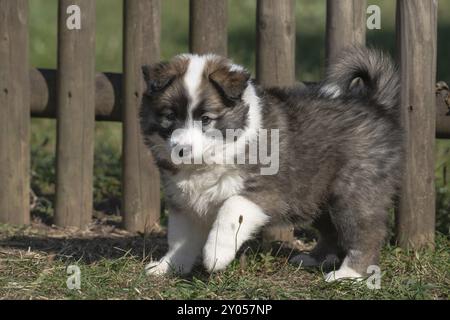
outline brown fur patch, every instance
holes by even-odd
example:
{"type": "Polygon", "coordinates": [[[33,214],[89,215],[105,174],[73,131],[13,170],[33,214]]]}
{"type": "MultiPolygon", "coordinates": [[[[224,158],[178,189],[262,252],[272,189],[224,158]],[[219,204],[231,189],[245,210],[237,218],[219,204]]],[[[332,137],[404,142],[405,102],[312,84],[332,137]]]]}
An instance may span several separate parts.
{"type": "Polygon", "coordinates": [[[151,65],[146,65],[142,67],[142,70],[144,75],[144,79],[148,85],[147,90],[151,93],[157,91],[163,90],[176,78],[182,77],[186,71],[189,64],[189,59],[182,56],[177,56],[169,62],[161,62],[151,65]]]}
{"type": "Polygon", "coordinates": [[[208,62],[205,71],[209,79],[218,90],[225,95],[228,99],[239,99],[247,86],[247,83],[250,78],[250,74],[244,70],[230,70],[231,64],[229,60],[222,58],[218,58],[208,62]]]}

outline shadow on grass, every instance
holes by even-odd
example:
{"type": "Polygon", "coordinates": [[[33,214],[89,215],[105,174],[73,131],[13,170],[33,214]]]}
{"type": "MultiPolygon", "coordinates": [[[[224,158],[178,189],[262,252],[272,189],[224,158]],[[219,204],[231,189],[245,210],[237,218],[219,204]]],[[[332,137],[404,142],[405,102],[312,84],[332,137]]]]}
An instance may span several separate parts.
{"type": "MultiPolygon", "coordinates": [[[[106,260],[116,260],[126,257],[144,265],[151,260],[158,260],[165,254],[168,248],[165,233],[152,233],[147,235],[129,234],[124,235],[98,234],[93,236],[71,235],[64,229],[61,234],[49,236],[43,235],[36,235],[14,234],[0,239],[0,252],[12,256],[21,256],[27,252],[40,253],[47,255],[49,260],[58,260],[66,264],[79,263],[89,265],[106,260]]],[[[240,267],[245,269],[248,261],[255,261],[264,260],[270,257],[286,261],[287,265],[289,258],[301,252],[282,242],[273,242],[265,245],[260,237],[245,243],[238,252],[236,262],[240,267]]],[[[189,281],[195,278],[206,281],[212,276],[203,267],[200,258],[191,274],[177,276],[189,281]]]]}
{"type": "Polygon", "coordinates": [[[108,235],[102,236],[99,235],[90,237],[53,237],[22,235],[14,235],[0,240],[0,247],[3,251],[16,250],[40,252],[44,252],[49,255],[53,255],[54,259],[58,259],[66,263],[77,261],[87,264],[91,264],[104,259],[118,259],[125,256],[143,261],[160,258],[167,251],[166,237],[162,234],[151,234],[144,237],[139,235],[113,236],[108,235]]]}

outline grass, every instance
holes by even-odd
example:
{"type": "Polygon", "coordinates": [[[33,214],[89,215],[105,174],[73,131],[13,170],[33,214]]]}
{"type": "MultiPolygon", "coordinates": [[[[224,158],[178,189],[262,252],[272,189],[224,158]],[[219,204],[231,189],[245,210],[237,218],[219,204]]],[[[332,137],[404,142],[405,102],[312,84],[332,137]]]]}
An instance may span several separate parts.
{"type": "MultiPolygon", "coordinates": [[[[437,230],[436,251],[406,252],[389,245],[384,248],[381,263],[383,276],[380,290],[369,290],[364,283],[344,282],[325,284],[321,270],[306,270],[289,265],[286,260],[292,251],[274,244],[272,253],[258,249],[254,242],[243,259],[237,260],[225,271],[210,276],[199,267],[190,277],[149,278],[143,274],[143,266],[152,256],[158,258],[166,249],[165,233],[145,236],[127,233],[119,228],[120,188],[121,124],[97,122],[95,136],[94,223],[85,231],[61,230],[52,226],[55,172],[54,168],[56,133],[55,120],[32,119],[31,133],[32,159],[31,185],[35,195],[33,206],[33,226],[23,228],[0,225],[0,299],[228,299],[416,299],[450,299],[450,189],[444,182],[442,169],[450,164],[450,140],[437,140],[436,152],[437,230]],[[67,290],[67,265],[76,264],[81,268],[81,290],[67,290]]],[[[315,82],[324,73],[325,1],[296,0],[296,75],[299,80],[315,82]]],[[[98,71],[122,72],[122,0],[97,0],[96,43],[96,67],[98,71]]],[[[31,0],[30,5],[30,62],[33,67],[56,68],[57,0],[31,0]]],[[[229,0],[229,56],[254,72],[255,58],[255,1],[229,0]]],[[[185,0],[163,0],[161,58],[167,59],[176,54],[188,51],[188,14],[189,2],[185,0]]],[[[395,2],[391,0],[373,0],[368,3],[381,6],[382,30],[368,30],[366,41],[395,54],[395,2]]],[[[438,78],[450,82],[450,43],[446,38],[450,30],[450,1],[439,1],[438,22],[438,78]]]]}
{"type": "Polygon", "coordinates": [[[438,235],[435,251],[405,252],[398,248],[388,246],[383,250],[380,268],[382,273],[380,289],[369,289],[365,282],[342,281],[329,284],[323,281],[322,270],[308,270],[288,264],[288,257],[296,252],[292,249],[279,247],[275,243],[271,251],[258,249],[256,242],[251,243],[241,258],[236,260],[224,271],[210,275],[198,266],[191,275],[184,277],[148,277],[143,271],[144,265],[151,257],[158,258],[165,250],[164,233],[154,234],[144,237],[113,229],[85,233],[54,229],[15,228],[1,225],[0,254],[0,297],[7,299],[450,299],[450,239],[438,235]],[[81,273],[81,289],[68,289],[66,283],[68,278],[67,269],[69,265],[79,266],[81,273]]]}

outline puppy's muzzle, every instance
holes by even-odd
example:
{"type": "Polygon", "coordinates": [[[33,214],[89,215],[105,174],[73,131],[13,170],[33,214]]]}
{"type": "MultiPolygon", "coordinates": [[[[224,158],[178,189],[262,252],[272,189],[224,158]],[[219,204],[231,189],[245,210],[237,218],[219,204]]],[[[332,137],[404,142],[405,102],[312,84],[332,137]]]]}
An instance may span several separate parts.
{"type": "Polygon", "coordinates": [[[187,158],[191,156],[192,152],[192,146],[188,145],[182,145],[176,144],[172,146],[172,149],[174,149],[179,158],[187,158]]]}

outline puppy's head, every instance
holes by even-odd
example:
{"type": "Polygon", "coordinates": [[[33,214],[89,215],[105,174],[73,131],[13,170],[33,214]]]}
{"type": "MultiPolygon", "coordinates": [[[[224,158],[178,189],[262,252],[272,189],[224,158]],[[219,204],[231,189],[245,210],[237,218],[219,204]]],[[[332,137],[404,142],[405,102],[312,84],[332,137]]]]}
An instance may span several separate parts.
{"type": "Polygon", "coordinates": [[[250,107],[248,90],[250,74],[243,68],[233,64],[227,59],[213,55],[206,55],[202,56],[185,54],[177,56],[169,62],[164,62],[142,67],[144,77],[147,87],[144,93],[140,113],[141,128],[145,139],[150,147],[154,148],[157,143],[171,153],[181,157],[201,157],[212,148],[215,148],[226,141],[227,129],[235,130],[235,141],[249,126],[249,111],[250,107]],[[217,139],[218,132],[222,134],[223,140],[217,139]]]}

